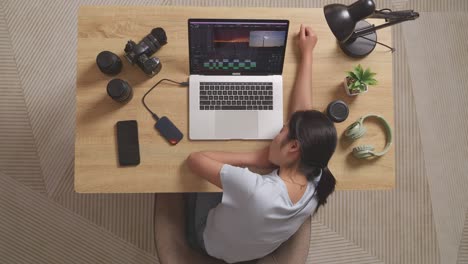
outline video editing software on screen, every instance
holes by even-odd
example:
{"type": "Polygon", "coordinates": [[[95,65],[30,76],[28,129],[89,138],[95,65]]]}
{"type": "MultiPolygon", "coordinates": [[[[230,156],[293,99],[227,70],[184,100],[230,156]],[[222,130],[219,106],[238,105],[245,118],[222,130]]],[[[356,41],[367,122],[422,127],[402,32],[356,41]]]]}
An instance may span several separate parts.
{"type": "Polygon", "coordinates": [[[235,73],[250,74],[281,74],[282,70],[288,27],[288,23],[262,22],[204,22],[190,21],[190,38],[191,74],[223,74],[227,75],[235,73]]]}

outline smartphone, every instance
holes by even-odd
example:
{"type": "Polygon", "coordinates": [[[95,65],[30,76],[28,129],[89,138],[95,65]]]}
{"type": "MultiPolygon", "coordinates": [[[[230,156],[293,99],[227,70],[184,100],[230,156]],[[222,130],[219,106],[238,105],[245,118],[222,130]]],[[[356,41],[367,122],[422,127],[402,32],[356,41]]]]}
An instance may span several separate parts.
{"type": "Polygon", "coordinates": [[[117,122],[117,138],[118,150],[119,164],[123,166],[136,165],[140,163],[139,143],[138,136],[138,129],[136,120],[129,120],[127,121],[121,121],[117,122]]]}

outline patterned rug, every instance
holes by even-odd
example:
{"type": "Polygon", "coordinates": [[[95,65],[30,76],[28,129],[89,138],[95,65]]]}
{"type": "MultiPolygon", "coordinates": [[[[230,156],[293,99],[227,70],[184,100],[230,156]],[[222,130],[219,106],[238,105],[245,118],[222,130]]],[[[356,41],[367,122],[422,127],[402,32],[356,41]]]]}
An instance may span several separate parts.
{"type": "MultiPolygon", "coordinates": [[[[176,5],[209,6],[318,7],[337,2],[349,4],[354,1],[267,0],[263,1],[190,1],[186,0],[150,1],[137,0],[27,1],[1,0],[0,5],[0,236],[0,255],[5,263],[158,263],[153,240],[153,216],[154,194],[124,194],[82,195],[73,192],[73,169],[74,149],[77,13],[79,5],[176,5]]],[[[467,76],[466,28],[467,24],[466,12],[454,15],[452,11],[468,11],[468,1],[428,0],[407,1],[387,0],[377,2],[378,8],[411,9],[421,12],[440,12],[432,14],[422,13],[419,20],[393,27],[394,69],[396,176],[396,189],[389,191],[341,191],[334,194],[325,208],[321,209],[312,222],[312,237],[307,263],[458,263],[468,263],[467,172],[467,108],[462,106],[468,91],[463,79],[467,76]]]]}

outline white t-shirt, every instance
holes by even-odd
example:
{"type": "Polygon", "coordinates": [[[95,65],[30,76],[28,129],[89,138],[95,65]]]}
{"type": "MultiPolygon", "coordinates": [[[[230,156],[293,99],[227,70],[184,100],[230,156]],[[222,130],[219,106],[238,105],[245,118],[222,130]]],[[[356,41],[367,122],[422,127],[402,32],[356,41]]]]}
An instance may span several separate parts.
{"type": "Polygon", "coordinates": [[[237,167],[226,164],[222,167],[220,174],[223,190],[222,202],[216,207],[210,210],[203,235],[205,247],[209,255],[223,260],[229,263],[244,261],[260,258],[272,252],[295,233],[303,223],[314,211],[318,203],[316,196],[312,197],[315,189],[315,183],[309,182],[302,198],[295,204],[290,200],[286,185],[279,176],[276,170],[269,174],[263,176],[252,172],[246,168],[237,167]]]}

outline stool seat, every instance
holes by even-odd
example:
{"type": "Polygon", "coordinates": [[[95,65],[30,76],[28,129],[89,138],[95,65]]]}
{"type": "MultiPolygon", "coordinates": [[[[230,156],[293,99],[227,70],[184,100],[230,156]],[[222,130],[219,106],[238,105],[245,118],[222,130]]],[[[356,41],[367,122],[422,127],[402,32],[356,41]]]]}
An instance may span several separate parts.
{"type": "MultiPolygon", "coordinates": [[[[155,199],[155,228],[154,226],[156,246],[159,259],[162,264],[184,264],[188,263],[195,264],[226,264],[224,261],[203,255],[189,247],[185,237],[185,215],[183,193],[165,193],[161,194],[157,194],[155,199]]],[[[289,263],[294,264],[300,264],[305,263],[309,250],[311,230],[311,218],[309,217],[292,237],[272,253],[260,259],[246,262],[242,262],[242,264],[279,264],[277,263],[285,264],[289,263]]]]}

